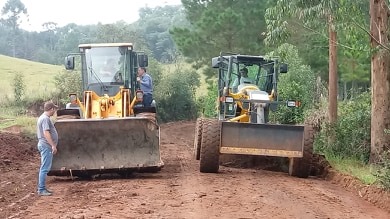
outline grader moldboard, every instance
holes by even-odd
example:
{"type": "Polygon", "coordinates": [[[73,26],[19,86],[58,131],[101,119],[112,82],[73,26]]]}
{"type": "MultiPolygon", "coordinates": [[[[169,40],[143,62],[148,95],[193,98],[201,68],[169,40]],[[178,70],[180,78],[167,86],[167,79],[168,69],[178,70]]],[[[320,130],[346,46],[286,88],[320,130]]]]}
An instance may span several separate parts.
{"type": "Polygon", "coordinates": [[[260,155],[265,156],[289,157],[289,175],[298,177],[306,178],[310,175],[313,140],[313,131],[310,126],[296,125],[270,124],[268,119],[270,110],[275,111],[280,104],[285,104],[289,107],[299,107],[300,103],[296,101],[282,101],[278,99],[277,86],[278,77],[280,73],[287,73],[287,65],[279,62],[278,58],[267,58],[260,56],[229,54],[221,53],[219,57],[212,58],[212,67],[218,69],[218,119],[197,118],[194,143],[195,158],[200,161],[200,172],[211,173],[219,172],[220,154],[260,155]],[[246,79],[244,83],[235,88],[235,81],[240,81],[241,77],[240,70],[244,68],[248,69],[251,82],[246,79]]]}
{"type": "Polygon", "coordinates": [[[98,174],[110,173],[127,174],[131,172],[157,172],[164,166],[160,156],[160,130],[155,118],[156,109],[154,100],[151,107],[143,107],[142,102],[143,93],[138,88],[136,77],[138,67],[148,67],[148,57],[144,53],[134,51],[132,43],[104,43],[100,44],[79,44],[79,53],[68,54],[65,60],[65,68],[72,71],[75,67],[75,56],[80,57],[81,63],[82,89],[83,89],[82,100],[75,94],[69,94],[70,100],[65,109],[57,110],[57,120],[55,124],[59,136],[58,153],[54,156],[51,170],[48,175],[65,176],[74,176],[87,177],[98,174]],[[101,73],[108,60],[114,64],[115,71],[110,75],[105,72],[101,73]]]}

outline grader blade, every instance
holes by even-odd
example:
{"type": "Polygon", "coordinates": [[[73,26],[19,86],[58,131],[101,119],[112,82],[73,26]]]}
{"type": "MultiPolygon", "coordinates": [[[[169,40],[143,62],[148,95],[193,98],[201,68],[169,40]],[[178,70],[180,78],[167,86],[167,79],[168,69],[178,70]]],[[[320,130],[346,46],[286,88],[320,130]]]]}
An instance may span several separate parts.
{"type": "Polygon", "coordinates": [[[54,123],[59,135],[58,152],[54,156],[51,170],[48,175],[56,175],[60,176],[69,175],[89,175],[114,172],[118,173],[131,171],[142,172],[155,172],[160,170],[164,166],[160,156],[159,140],[160,133],[159,126],[153,121],[147,118],[131,117],[133,118],[97,119],[76,119],[60,120],[54,123]]]}
{"type": "Polygon", "coordinates": [[[221,127],[221,143],[220,152],[227,154],[262,155],[268,156],[291,157],[303,157],[304,126],[294,125],[261,124],[229,122],[222,122],[221,127]]]}

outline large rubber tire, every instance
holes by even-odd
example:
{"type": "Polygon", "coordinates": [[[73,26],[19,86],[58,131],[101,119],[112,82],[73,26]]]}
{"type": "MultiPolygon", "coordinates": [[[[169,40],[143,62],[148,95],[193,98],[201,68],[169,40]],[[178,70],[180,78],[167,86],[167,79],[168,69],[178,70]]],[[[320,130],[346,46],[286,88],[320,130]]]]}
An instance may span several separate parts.
{"type": "Polygon", "coordinates": [[[219,155],[220,139],[220,125],[218,120],[204,120],[202,128],[202,135],[200,153],[200,172],[205,173],[217,173],[219,169],[219,159],[220,153],[219,155]]]}
{"type": "Polygon", "coordinates": [[[289,161],[289,175],[301,178],[305,178],[309,177],[311,170],[312,161],[313,155],[314,132],[313,126],[309,125],[305,125],[304,134],[304,140],[303,157],[301,158],[290,158],[289,161]]]}
{"type": "Polygon", "coordinates": [[[198,160],[200,159],[201,141],[202,137],[202,128],[204,119],[202,118],[198,118],[196,121],[195,131],[194,136],[194,151],[195,159],[198,160]]]}

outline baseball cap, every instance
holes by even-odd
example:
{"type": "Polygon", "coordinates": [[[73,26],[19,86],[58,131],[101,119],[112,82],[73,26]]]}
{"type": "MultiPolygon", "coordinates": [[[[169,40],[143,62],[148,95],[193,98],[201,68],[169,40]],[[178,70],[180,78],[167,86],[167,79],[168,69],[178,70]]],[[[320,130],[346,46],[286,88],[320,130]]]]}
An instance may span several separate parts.
{"type": "Polygon", "coordinates": [[[49,101],[47,102],[45,102],[44,107],[44,111],[48,111],[54,108],[57,109],[58,109],[58,106],[53,103],[54,102],[49,101]]]}

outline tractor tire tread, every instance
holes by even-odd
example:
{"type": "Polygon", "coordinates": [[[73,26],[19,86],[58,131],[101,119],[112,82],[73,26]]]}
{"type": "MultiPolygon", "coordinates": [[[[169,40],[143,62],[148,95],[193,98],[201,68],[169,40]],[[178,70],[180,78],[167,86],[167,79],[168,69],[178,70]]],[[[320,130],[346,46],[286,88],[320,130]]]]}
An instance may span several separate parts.
{"type": "Polygon", "coordinates": [[[205,173],[217,173],[219,169],[219,159],[220,153],[219,155],[220,137],[220,124],[218,120],[215,119],[211,120],[205,120],[203,121],[200,154],[200,172],[205,173]]]}

